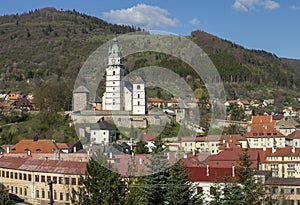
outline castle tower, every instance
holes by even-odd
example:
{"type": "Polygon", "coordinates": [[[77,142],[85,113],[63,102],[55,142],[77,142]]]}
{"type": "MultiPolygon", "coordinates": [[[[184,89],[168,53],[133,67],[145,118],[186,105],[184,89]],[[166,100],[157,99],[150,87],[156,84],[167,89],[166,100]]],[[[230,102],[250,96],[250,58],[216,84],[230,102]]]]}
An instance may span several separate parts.
{"type": "Polygon", "coordinates": [[[73,111],[77,111],[86,110],[87,108],[89,97],[89,91],[86,87],[82,86],[80,86],[75,90],[73,92],[73,111]]]}
{"type": "Polygon", "coordinates": [[[135,115],[145,115],[146,113],[146,96],[145,87],[145,83],[142,78],[138,76],[132,83],[132,114],[135,115]]]}
{"type": "Polygon", "coordinates": [[[116,36],[113,42],[113,43],[113,44],[109,52],[108,65],[106,69],[106,92],[104,93],[103,100],[103,110],[119,110],[123,109],[122,106],[122,89],[121,82],[124,76],[124,68],[122,64],[122,57],[121,50],[118,46],[118,42],[116,36]]]}

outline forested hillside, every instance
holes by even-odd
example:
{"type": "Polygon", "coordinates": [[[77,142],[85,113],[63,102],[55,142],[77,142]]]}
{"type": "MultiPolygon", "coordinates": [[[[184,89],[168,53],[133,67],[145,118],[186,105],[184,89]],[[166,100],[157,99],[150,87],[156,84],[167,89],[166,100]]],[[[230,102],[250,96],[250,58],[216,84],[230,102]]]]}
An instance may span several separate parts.
{"type": "MultiPolygon", "coordinates": [[[[114,33],[123,34],[141,29],[132,26],[114,25],[97,18],[82,14],[76,11],[60,11],[53,8],[45,8],[22,14],[0,16],[0,39],[1,43],[0,54],[0,78],[1,82],[0,89],[19,89],[25,91],[39,92],[43,98],[48,98],[59,92],[65,95],[68,102],[57,106],[66,109],[70,108],[71,93],[78,71],[89,55],[105,42],[111,39],[114,33]],[[44,90],[52,90],[47,95],[44,90]]],[[[274,98],[279,96],[277,103],[296,104],[295,97],[300,86],[300,77],[293,65],[273,54],[260,50],[250,50],[202,31],[194,31],[188,37],[198,44],[208,54],[218,70],[225,85],[228,98],[274,98]]],[[[200,78],[194,77],[193,72],[187,65],[169,56],[153,53],[148,53],[144,55],[139,54],[127,57],[124,62],[128,69],[126,72],[147,65],[157,65],[172,69],[188,81],[194,90],[201,85],[200,78]]]]}

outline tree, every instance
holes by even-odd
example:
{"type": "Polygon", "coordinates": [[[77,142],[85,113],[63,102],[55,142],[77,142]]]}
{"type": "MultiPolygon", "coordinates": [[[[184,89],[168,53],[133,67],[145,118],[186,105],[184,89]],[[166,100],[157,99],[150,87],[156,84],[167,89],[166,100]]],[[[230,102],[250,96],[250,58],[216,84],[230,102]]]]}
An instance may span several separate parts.
{"type": "Polygon", "coordinates": [[[151,156],[147,159],[149,159],[149,164],[148,162],[147,166],[149,170],[147,174],[148,174],[145,178],[145,186],[143,190],[144,191],[146,204],[161,205],[165,204],[166,199],[167,187],[167,183],[169,175],[167,170],[168,166],[168,161],[167,157],[163,152],[164,148],[163,147],[163,142],[162,142],[160,137],[155,138],[155,146],[156,146],[152,151],[151,156]]]}
{"type": "Polygon", "coordinates": [[[119,174],[108,169],[105,167],[110,167],[104,156],[102,152],[98,152],[96,156],[92,157],[87,166],[85,177],[81,177],[84,186],[79,188],[79,189],[76,193],[78,199],[78,203],[82,205],[99,204],[109,205],[114,204],[119,205],[117,204],[124,205],[125,189],[125,183],[121,179],[119,174]]]}
{"type": "Polygon", "coordinates": [[[9,196],[9,195],[8,191],[4,185],[0,183],[0,205],[10,205],[11,203],[9,196]]]}
{"type": "Polygon", "coordinates": [[[140,142],[137,142],[135,150],[136,155],[137,154],[148,154],[149,152],[147,147],[146,146],[146,142],[142,141],[138,141],[140,142]]]}
{"type": "Polygon", "coordinates": [[[145,197],[142,187],[146,185],[145,184],[144,177],[142,176],[135,176],[142,173],[138,173],[136,162],[135,161],[133,156],[129,162],[126,180],[128,185],[128,187],[125,199],[125,204],[131,205],[140,204],[144,204],[145,202],[145,197]]]}
{"type": "Polygon", "coordinates": [[[195,195],[193,201],[193,197],[194,187],[193,188],[192,183],[188,178],[187,171],[186,173],[186,168],[182,161],[180,160],[172,166],[170,170],[170,174],[168,178],[168,187],[166,195],[166,199],[168,203],[168,204],[179,205],[186,205],[191,203],[192,202],[197,201],[198,205],[202,200],[201,195],[198,199],[195,195]]]}
{"type": "Polygon", "coordinates": [[[222,189],[220,183],[219,183],[216,181],[213,185],[212,187],[211,185],[210,194],[212,198],[212,201],[209,203],[212,205],[217,205],[221,204],[222,200],[221,201],[222,195],[222,189]]]}
{"type": "Polygon", "coordinates": [[[225,177],[225,182],[226,182],[222,191],[223,191],[223,194],[222,205],[239,205],[243,204],[243,200],[242,189],[241,185],[237,184],[236,179],[230,177],[230,178],[225,177]]]}
{"type": "Polygon", "coordinates": [[[253,162],[250,160],[250,156],[247,151],[247,149],[244,149],[242,155],[241,154],[238,162],[237,169],[238,182],[242,187],[242,195],[244,199],[244,203],[247,204],[260,204],[263,199],[264,201],[265,195],[264,188],[260,182],[256,180],[256,179],[254,175],[254,170],[251,166],[253,162]]]}

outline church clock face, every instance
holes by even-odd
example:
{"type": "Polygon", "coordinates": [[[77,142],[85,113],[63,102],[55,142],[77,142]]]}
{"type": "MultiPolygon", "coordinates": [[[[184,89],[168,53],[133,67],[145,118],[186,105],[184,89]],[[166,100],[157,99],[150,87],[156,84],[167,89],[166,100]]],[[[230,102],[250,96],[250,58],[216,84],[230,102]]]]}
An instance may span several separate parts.
{"type": "Polygon", "coordinates": [[[115,57],[114,59],[113,57],[111,60],[112,63],[115,63],[116,61],[115,57]]]}

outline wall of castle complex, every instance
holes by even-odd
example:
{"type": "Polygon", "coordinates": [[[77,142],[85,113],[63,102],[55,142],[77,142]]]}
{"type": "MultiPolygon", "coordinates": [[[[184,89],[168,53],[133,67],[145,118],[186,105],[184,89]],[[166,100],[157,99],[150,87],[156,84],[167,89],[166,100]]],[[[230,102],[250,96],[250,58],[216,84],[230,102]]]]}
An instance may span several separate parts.
{"type": "Polygon", "coordinates": [[[163,125],[172,121],[168,118],[162,113],[158,113],[146,115],[138,115],[140,116],[132,115],[128,114],[128,112],[118,111],[118,114],[114,113],[112,117],[112,112],[108,111],[80,111],[82,112],[72,113],[70,114],[71,118],[75,125],[76,124],[85,124],[96,123],[102,118],[106,121],[113,123],[118,127],[126,127],[130,128],[132,126],[135,128],[145,128],[149,125],[163,125]]]}

